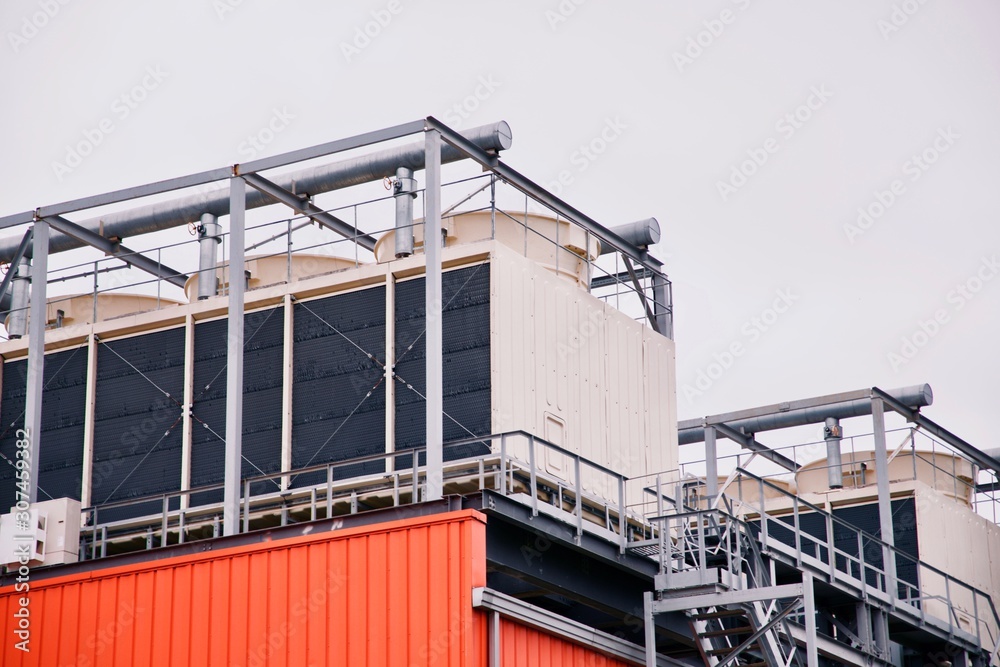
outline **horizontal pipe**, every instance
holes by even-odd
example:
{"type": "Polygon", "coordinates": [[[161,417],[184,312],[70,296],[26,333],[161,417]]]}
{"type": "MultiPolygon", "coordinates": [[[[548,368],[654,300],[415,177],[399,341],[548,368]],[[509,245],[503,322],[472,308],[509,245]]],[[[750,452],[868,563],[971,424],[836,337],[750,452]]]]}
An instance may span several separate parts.
{"type": "MultiPolygon", "coordinates": [[[[394,175],[399,166],[417,170],[424,168],[424,146],[422,142],[384,150],[329,164],[313,167],[274,177],[275,184],[301,195],[314,195],[377,180],[394,175]]],[[[217,188],[195,195],[84,220],[76,224],[110,238],[122,239],[197,222],[205,213],[220,217],[229,214],[229,187],[227,183],[223,188],[217,188]]],[[[482,150],[496,152],[510,148],[512,141],[510,127],[504,120],[466,130],[462,135],[482,150]]],[[[80,241],[64,234],[53,234],[50,240],[50,254],[75,249],[85,245],[80,241]]],[[[247,191],[246,209],[257,208],[275,203],[271,197],[251,188],[247,191]]],[[[21,237],[9,237],[0,241],[0,261],[10,261],[17,249],[21,237]]],[[[442,163],[457,162],[466,156],[458,150],[445,144],[442,148],[442,163]]]]}
{"type": "MultiPolygon", "coordinates": [[[[637,247],[644,248],[659,242],[661,237],[660,227],[655,216],[645,219],[610,228],[627,242],[637,247]]],[[[600,255],[610,254],[616,251],[611,245],[601,244],[600,255]]]]}
{"type": "MultiPolygon", "coordinates": [[[[745,433],[753,433],[825,422],[827,418],[843,419],[870,415],[872,411],[870,398],[845,401],[787,411],[776,410],[772,413],[726,422],[729,427],[745,433]]],[[[918,408],[931,405],[933,401],[933,395],[930,385],[924,384],[891,390],[887,393],[910,408],[918,408]]],[[[679,445],[691,444],[703,441],[705,419],[694,419],[680,422],[678,426],[679,445]]],[[[709,424],[713,420],[708,418],[709,424]]]]}

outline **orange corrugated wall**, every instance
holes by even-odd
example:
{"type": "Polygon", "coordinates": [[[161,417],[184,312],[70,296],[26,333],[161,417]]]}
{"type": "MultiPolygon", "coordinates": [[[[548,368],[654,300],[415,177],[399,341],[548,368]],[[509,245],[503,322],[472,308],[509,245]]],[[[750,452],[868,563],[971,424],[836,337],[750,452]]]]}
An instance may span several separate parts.
{"type": "Polygon", "coordinates": [[[501,662],[503,667],[635,667],[631,663],[608,657],[594,650],[506,619],[501,619],[501,662]]]}
{"type": "Polygon", "coordinates": [[[485,664],[486,618],[472,609],[471,590],[486,583],[485,518],[468,510],[155,561],[40,581],[30,589],[31,653],[16,650],[13,613],[20,595],[10,587],[0,589],[3,635],[3,667],[43,666],[240,665],[413,665],[466,666],[485,664]]]}

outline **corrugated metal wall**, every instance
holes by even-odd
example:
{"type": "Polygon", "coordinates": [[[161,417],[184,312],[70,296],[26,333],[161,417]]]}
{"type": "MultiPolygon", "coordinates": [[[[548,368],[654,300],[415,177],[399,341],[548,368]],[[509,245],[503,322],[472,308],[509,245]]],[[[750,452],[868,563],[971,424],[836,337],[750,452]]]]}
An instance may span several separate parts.
{"type": "Polygon", "coordinates": [[[596,667],[632,667],[632,663],[605,656],[590,648],[556,637],[507,619],[501,619],[500,629],[501,637],[501,666],[506,667],[575,667],[579,666],[596,667]]]}
{"type": "Polygon", "coordinates": [[[472,588],[485,585],[485,524],[482,516],[469,510],[439,515],[146,563],[33,583],[31,594],[31,653],[15,650],[12,631],[18,596],[11,587],[0,589],[3,666],[12,667],[43,665],[161,666],[172,665],[435,665],[445,667],[485,665],[486,617],[472,609],[472,588]]]}

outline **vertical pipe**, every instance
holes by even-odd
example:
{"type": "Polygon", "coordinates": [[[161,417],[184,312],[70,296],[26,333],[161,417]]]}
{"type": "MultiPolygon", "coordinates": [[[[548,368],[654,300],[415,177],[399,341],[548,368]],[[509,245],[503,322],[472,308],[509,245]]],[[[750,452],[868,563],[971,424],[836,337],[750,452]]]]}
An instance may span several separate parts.
{"type": "Polygon", "coordinates": [[[655,667],[657,664],[657,657],[655,639],[655,628],[653,604],[653,592],[643,592],[644,614],[645,654],[647,667],[655,667]]]}
{"type": "Polygon", "coordinates": [[[32,278],[28,327],[29,346],[25,425],[29,442],[30,461],[33,469],[29,478],[28,491],[28,503],[35,503],[37,499],[38,468],[40,444],[42,398],[44,379],[45,328],[47,317],[47,271],[49,240],[49,224],[43,220],[37,220],[34,225],[33,240],[32,278]]]}
{"type": "MultiPolygon", "coordinates": [[[[217,247],[221,241],[221,226],[217,223],[215,215],[206,213],[202,215],[198,228],[199,238],[199,263],[198,286],[198,299],[202,300],[217,295],[217,247]]],[[[230,269],[230,276],[234,275],[230,269]]]]}
{"type": "Polygon", "coordinates": [[[830,417],[825,420],[824,433],[827,449],[828,480],[828,484],[831,489],[839,489],[843,487],[843,474],[841,452],[842,429],[837,418],[830,417]]]}
{"type": "Polygon", "coordinates": [[[426,210],[424,237],[424,247],[426,266],[425,294],[426,358],[426,461],[427,465],[426,500],[439,500],[443,494],[443,382],[442,377],[443,361],[442,342],[441,231],[440,189],[441,185],[441,136],[436,130],[426,131],[425,142],[426,188],[425,192],[426,210]]]}
{"type": "Polygon", "coordinates": [[[704,439],[705,447],[706,473],[706,507],[711,507],[718,492],[718,470],[716,440],[716,432],[713,426],[707,426],[705,429],[705,435],[704,439]]]}
{"type": "Polygon", "coordinates": [[[888,545],[883,551],[883,566],[886,577],[887,592],[891,600],[895,601],[897,594],[896,584],[895,559],[891,548],[894,544],[893,524],[891,508],[884,416],[884,402],[879,398],[872,398],[872,411],[875,448],[875,458],[881,540],[888,545]]]}
{"type": "MultiPolygon", "coordinates": [[[[244,308],[245,234],[245,183],[242,178],[235,176],[230,181],[230,251],[229,274],[227,371],[226,440],[224,490],[224,536],[239,533],[240,486],[242,449],[244,308]]],[[[249,516],[249,496],[247,510],[249,516]]]]}
{"type": "Polygon", "coordinates": [[[12,282],[11,291],[11,308],[7,327],[9,339],[18,339],[26,335],[31,269],[31,265],[28,258],[22,256],[16,268],[11,266],[10,270],[16,270],[15,277],[12,282]]]}
{"type": "Polygon", "coordinates": [[[85,402],[83,454],[81,486],[81,507],[86,508],[92,504],[93,465],[96,394],[97,354],[97,337],[92,332],[88,337],[87,351],[88,357],[85,402]]]}
{"type": "Polygon", "coordinates": [[[415,197],[416,183],[411,168],[401,167],[396,170],[396,179],[394,187],[395,209],[395,256],[399,258],[412,255],[414,247],[413,222],[413,201],[415,197]]]}

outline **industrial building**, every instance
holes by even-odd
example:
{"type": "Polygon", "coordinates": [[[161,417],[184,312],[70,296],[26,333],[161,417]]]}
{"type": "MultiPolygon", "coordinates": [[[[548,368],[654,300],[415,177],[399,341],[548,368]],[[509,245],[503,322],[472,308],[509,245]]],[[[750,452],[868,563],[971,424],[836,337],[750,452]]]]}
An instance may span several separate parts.
{"type": "Polygon", "coordinates": [[[0,290],[10,340],[0,343],[0,484],[4,665],[612,665],[985,667],[1000,662],[1000,538],[994,500],[1000,461],[921,414],[934,401],[930,387],[869,388],[678,422],[671,282],[649,249],[661,236],[656,219],[596,221],[501,161],[513,138],[503,121],[460,133],[431,118],[254,161],[6,216],[0,258],[10,264],[0,290]],[[819,441],[771,448],[767,433],[811,425],[824,428],[819,441]],[[173,229],[170,240],[139,251],[145,237],[173,229]],[[904,428],[887,427],[886,415],[897,415],[904,428]]]}

